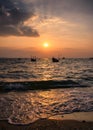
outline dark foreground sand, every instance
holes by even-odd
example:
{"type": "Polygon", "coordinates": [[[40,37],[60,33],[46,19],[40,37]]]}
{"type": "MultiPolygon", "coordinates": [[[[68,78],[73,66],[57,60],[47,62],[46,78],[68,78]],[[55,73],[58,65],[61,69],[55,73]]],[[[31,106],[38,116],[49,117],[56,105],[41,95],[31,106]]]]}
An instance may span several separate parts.
{"type": "Polygon", "coordinates": [[[49,119],[40,119],[33,123],[26,125],[17,125],[9,124],[8,121],[0,121],[0,130],[93,130],[93,112],[76,112],[78,113],[66,114],[63,116],[59,115],[59,116],[50,117],[49,119]]]}
{"type": "Polygon", "coordinates": [[[31,124],[25,125],[14,125],[10,124],[6,121],[0,121],[0,130],[93,130],[93,122],[89,122],[81,121],[83,122],[72,120],[57,120],[49,119],[51,120],[45,119],[41,119],[43,120],[39,120],[31,124]]]}

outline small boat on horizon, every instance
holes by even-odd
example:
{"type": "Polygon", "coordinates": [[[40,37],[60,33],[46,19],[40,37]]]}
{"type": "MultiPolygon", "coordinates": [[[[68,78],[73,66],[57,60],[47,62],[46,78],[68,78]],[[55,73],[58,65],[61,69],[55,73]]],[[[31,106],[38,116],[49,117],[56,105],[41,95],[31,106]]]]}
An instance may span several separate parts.
{"type": "Polygon", "coordinates": [[[54,57],[52,57],[52,62],[59,62],[59,59],[54,57]]]}
{"type": "Polygon", "coordinates": [[[62,57],[62,59],[65,59],[65,57],[62,57]]]}
{"type": "Polygon", "coordinates": [[[31,62],[36,62],[37,60],[37,58],[36,57],[32,57],[31,60],[31,62]]]}
{"type": "Polygon", "coordinates": [[[93,60],[93,57],[88,58],[91,60],[93,60]]]}

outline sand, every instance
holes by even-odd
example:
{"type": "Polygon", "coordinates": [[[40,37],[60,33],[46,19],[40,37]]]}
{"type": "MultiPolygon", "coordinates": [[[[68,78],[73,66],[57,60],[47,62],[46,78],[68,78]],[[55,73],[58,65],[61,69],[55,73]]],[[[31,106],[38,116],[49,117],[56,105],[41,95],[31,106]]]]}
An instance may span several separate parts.
{"type": "Polygon", "coordinates": [[[54,120],[50,119],[52,120],[45,119],[41,119],[43,120],[39,120],[33,123],[34,124],[22,125],[14,125],[10,124],[6,121],[0,121],[0,130],[93,130],[93,122],[81,122],[73,120],[54,120]]]}
{"type": "Polygon", "coordinates": [[[60,120],[56,115],[55,120],[54,117],[50,119],[40,119],[33,123],[26,125],[17,125],[9,124],[8,121],[0,121],[0,130],[93,130],[93,120],[91,118],[92,116],[90,118],[90,114],[92,115],[93,115],[93,113],[92,111],[89,115],[89,113],[85,112],[87,113],[79,113],[67,114],[62,117],[62,120],[60,116],[60,120]],[[81,117],[80,116],[82,117],[81,120],[80,120],[77,119],[77,117],[81,117]],[[89,119],[87,120],[82,120],[83,119],[85,118],[86,116],[86,119],[89,119]],[[76,118],[74,118],[72,117],[75,117],[76,115],[76,118]]]}
{"type": "Polygon", "coordinates": [[[71,114],[66,114],[62,116],[63,115],[59,115],[48,118],[50,119],[63,120],[73,120],[82,121],[80,122],[84,121],[89,122],[93,122],[93,112],[75,112],[71,114]]]}

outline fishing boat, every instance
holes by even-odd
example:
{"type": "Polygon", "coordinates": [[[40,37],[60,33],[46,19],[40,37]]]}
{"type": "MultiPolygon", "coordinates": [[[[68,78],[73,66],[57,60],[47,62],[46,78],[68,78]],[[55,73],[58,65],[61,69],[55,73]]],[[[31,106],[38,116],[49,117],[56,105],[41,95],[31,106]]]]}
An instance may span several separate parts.
{"type": "Polygon", "coordinates": [[[37,58],[36,57],[32,57],[31,60],[31,62],[36,62],[37,60],[37,58]]]}
{"type": "Polygon", "coordinates": [[[93,60],[93,57],[88,58],[91,60],[93,60]]]}
{"type": "Polygon", "coordinates": [[[62,59],[65,59],[65,57],[62,57],[62,59]]]}
{"type": "Polygon", "coordinates": [[[52,57],[52,62],[59,62],[59,59],[54,57],[52,57]]]}

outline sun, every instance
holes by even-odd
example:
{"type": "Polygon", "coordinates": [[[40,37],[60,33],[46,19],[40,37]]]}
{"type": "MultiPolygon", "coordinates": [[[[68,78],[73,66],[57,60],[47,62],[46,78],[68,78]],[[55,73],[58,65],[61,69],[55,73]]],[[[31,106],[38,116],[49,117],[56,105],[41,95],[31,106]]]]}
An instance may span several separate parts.
{"type": "Polygon", "coordinates": [[[46,48],[49,47],[49,44],[47,42],[42,45],[46,48]]]}

